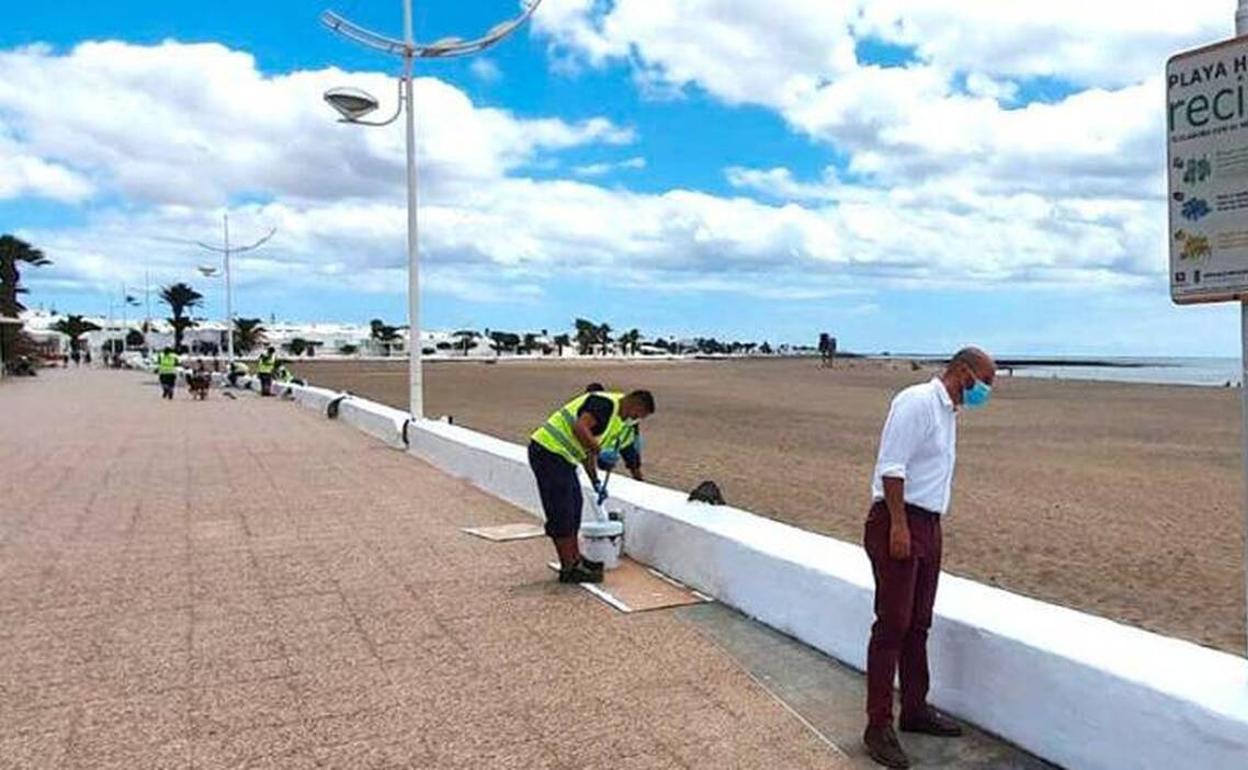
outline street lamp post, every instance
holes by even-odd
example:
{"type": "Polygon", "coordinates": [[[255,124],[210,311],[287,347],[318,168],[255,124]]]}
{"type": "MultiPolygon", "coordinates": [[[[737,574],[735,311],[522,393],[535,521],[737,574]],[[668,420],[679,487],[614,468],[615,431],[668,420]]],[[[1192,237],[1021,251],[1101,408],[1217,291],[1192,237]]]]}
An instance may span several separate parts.
{"type": "Polygon", "coordinates": [[[522,0],[521,14],[498,24],[481,37],[471,40],[449,37],[427,44],[416,44],[413,32],[411,0],[402,0],[404,35],[402,41],[377,34],[352,23],[329,10],[322,14],[321,21],[333,31],[369,48],[402,58],[403,66],[399,84],[399,101],[395,114],[387,120],[378,122],[362,120],[379,107],[378,101],[368,93],[354,88],[335,88],[326,92],[324,98],[341,116],[340,122],[372,126],[384,126],[394,122],[401,112],[405,112],[407,199],[407,219],[409,366],[409,413],[416,419],[424,418],[423,399],[422,345],[420,336],[417,204],[417,180],[414,118],[413,65],[416,58],[427,59],[461,57],[481,52],[500,42],[525,22],[537,8],[542,0],[522,0]]]}
{"type": "MultiPolygon", "coordinates": [[[[276,228],[271,228],[267,234],[249,245],[241,247],[230,247],[228,212],[223,215],[223,246],[218,246],[196,241],[195,244],[206,250],[223,255],[226,305],[226,319],[227,363],[232,364],[234,360],[232,293],[231,255],[254,250],[271,239],[276,232],[276,228]]],[[[213,277],[216,273],[216,267],[201,268],[200,272],[206,277],[213,277]]]]}

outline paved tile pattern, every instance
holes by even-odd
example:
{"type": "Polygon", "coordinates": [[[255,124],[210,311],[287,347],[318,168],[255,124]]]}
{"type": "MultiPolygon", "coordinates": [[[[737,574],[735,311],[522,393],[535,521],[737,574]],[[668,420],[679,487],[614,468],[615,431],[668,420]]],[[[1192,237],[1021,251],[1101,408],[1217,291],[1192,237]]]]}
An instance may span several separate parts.
{"type": "MultiPolygon", "coordinates": [[[[707,604],[676,609],[677,616],[694,624],[748,670],[759,681],[822,734],[845,751],[850,770],[873,770],[879,767],[867,754],[861,740],[864,724],[865,680],[862,674],[813,649],[756,622],[721,604],[707,604]]],[[[900,732],[899,737],[916,770],[1058,770],[1053,766],[971,726],[963,725],[968,734],[955,740],[900,732]]]]}
{"type": "Polygon", "coordinates": [[[545,565],[548,545],[540,540],[497,545],[461,534],[460,526],[515,521],[516,511],[404,455],[290,404],[254,398],[162,401],[150,376],[80,369],[0,385],[0,767],[29,768],[653,768],[828,768],[845,766],[842,754],[813,735],[710,640],[670,612],[619,616],[583,591],[555,585],[545,565]]]}

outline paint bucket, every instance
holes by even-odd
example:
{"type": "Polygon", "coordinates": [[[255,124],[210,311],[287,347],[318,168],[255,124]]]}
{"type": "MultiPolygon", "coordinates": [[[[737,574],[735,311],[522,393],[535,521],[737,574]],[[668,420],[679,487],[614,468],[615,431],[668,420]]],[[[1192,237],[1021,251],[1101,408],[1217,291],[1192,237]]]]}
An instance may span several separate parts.
{"type": "Polygon", "coordinates": [[[587,521],[582,524],[580,532],[582,543],[582,552],[585,558],[604,563],[604,569],[615,569],[618,565],[623,543],[623,524],[619,521],[587,521]]]}

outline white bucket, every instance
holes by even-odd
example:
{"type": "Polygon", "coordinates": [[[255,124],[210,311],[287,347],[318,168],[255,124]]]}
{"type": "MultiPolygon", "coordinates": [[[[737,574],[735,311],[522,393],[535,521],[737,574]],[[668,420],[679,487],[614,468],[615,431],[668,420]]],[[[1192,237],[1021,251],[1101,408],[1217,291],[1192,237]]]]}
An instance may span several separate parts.
{"type": "Polygon", "coordinates": [[[583,556],[592,561],[602,562],[605,569],[615,569],[618,565],[623,543],[623,524],[619,521],[589,521],[583,523],[580,530],[583,556]]]}

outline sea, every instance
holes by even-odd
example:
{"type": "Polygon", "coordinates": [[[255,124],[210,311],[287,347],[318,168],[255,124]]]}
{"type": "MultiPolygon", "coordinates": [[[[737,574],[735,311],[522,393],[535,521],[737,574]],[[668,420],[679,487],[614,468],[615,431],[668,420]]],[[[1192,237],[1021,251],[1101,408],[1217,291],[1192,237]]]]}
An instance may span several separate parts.
{"type": "Polygon", "coordinates": [[[1068,380],[1083,380],[1219,387],[1238,386],[1242,384],[1242,373],[1239,358],[1162,357],[1153,358],[1131,357],[1044,357],[1010,356],[1017,364],[1013,376],[1068,380]],[[1033,365],[1027,361],[1038,362],[1033,365]]]}

